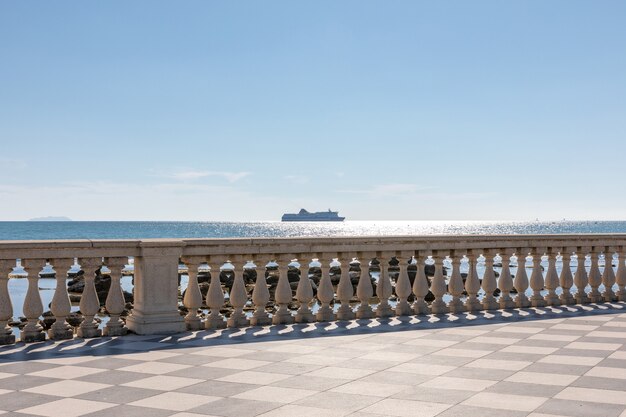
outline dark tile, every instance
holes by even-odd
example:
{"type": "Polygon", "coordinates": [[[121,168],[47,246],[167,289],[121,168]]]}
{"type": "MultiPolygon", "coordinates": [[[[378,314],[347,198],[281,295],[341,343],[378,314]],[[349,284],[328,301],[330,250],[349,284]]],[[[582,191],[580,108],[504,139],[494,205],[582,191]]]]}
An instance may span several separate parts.
{"type": "Polygon", "coordinates": [[[108,384],[118,385],[134,381],[148,377],[153,375],[143,373],[112,370],[107,371],[85,376],[75,379],[81,381],[108,384]]]}
{"type": "Polygon", "coordinates": [[[593,403],[581,401],[550,399],[534,411],[538,413],[542,413],[560,415],[565,415],[575,417],[618,417],[625,407],[621,405],[603,404],[593,403]]]}
{"type": "Polygon", "coordinates": [[[0,403],[0,409],[7,411],[13,411],[59,400],[59,397],[25,392],[17,391],[2,395],[0,403]]]}
{"type": "Polygon", "coordinates": [[[494,385],[485,389],[486,392],[492,392],[505,394],[522,395],[537,397],[552,397],[563,390],[564,387],[560,386],[546,385],[522,383],[518,382],[502,381],[494,385]]]}
{"type": "Polygon", "coordinates": [[[598,377],[586,376],[582,376],[572,383],[571,386],[590,388],[597,389],[602,389],[620,391],[626,391],[626,382],[622,379],[618,379],[598,377]]]}
{"type": "Polygon", "coordinates": [[[177,413],[176,411],[164,410],[151,408],[139,407],[124,405],[113,407],[93,413],[86,414],[82,417],[150,417],[165,417],[173,415],[177,413]]]}
{"type": "Polygon", "coordinates": [[[113,386],[103,389],[90,392],[74,397],[80,399],[114,403],[121,404],[125,404],[142,399],[163,393],[163,391],[144,389],[142,388],[113,386]]]}
{"type": "MultiPolygon", "coordinates": [[[[19,375],[17,376],[0,379],[0,389],[17,390],[21,390],[60,381],[58,379],[26,375],[19,375]]],[[[2,409],[1,405],[0,409],[2,409]]]]}
{"type": "Polygon", "coordinates": [[[215,396],[220,397],[230,397],[249,390],[260,387],[262,385],[246,384],[218,381],[208,381],[206,382],[196,384],[176,390],[178,392],[201,395],[215,396]]]}
{"type": "Polygon", "coordinates": [[[230,398],[221,400],[218,400],[202,406],[200,406],[186,411],[192,413],[205,414],[229,417],[253,417],[279,407],[283,404],[262,401],[258,401],[230,398]]]}

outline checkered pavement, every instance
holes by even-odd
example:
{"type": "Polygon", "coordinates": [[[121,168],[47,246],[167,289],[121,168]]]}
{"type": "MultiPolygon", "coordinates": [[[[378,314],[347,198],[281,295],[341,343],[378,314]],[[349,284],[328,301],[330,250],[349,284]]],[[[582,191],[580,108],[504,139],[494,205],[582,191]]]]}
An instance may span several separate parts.
{"type": "Polygon", "coordinates": [[[384,416],[543,417],[565,416],[588,417],[626,417],[626,303],[608,305],[484,313],[477,316],[445,317],[439,316],[394,318],[383,322],[372,320],[197,332],[166,336],[130,336],[0,347],[0,414],[20,416],[223,416],[227,417],[332,416],[376,417],[384,416]]]}

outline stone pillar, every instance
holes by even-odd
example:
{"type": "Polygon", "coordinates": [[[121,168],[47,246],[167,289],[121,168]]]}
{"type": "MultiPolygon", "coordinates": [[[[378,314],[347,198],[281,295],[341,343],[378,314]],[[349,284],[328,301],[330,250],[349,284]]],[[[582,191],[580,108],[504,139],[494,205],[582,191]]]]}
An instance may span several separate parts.
{"type": "Polygon", "coordinates": [[[279,264],[279,278],[277,287],[275,293],[275,301],[278,307],[272,318],[272,324],[291,324],[295,321],[289,309],[289,305],[293,300],[293,296],[288,277],[289,264],[294,257],[288,255],[282,257],[278,260],[279,264]]]}
{"type": "Polygon", "coordinates": [[[269,325],[273,322],[266,310],[266,306],[270,299],[270,295],[267,284],[266,277],[266,266],[268,262],[266,258],[258,258],[254,261],[256,268],[256,276],[255,285],[252,294],[252,301],[255,307],[255,311],[250,319],[250,326],[264,326],[269,325]]]}
{"type": "Polygon", "coordinates": [[[198,314],[198,309],[202,308],[202,294],[198,282],[198,268],[203,259],[199,257],[191,256],[183,258],[183,260],[188,270],[188,283],[183,300],[183,304],[189,310],[184,319],[187,330],[193,331],[202,329],[204,326],[198,314]]]}
{"type": "Polygon", "coordinates": [[[588,277],[586,269],[585,264],[587,249],[582,247],[577,250],[577,267],[574,278],[574,282],[577,288],[577,292],[575,295],[576,302],[579,304],[584,304],[590,302],[589,298],[586,292],[586,287],[588,284],[588,277]]]}
{"type": "Polygon", "coordinates": [[[141,254],[135,258],[134,293],[134,306],[132,312],[128,317],[126,324],[131,331],[140,334],[160,334],[175,333],[185,331],[186,326],[183,318],[178,312],[178,263],[182,253],[183,242],[162,242],[156,241],[141,241],[141,254]]]}
{"type": "Polygon", "coordinates": [[[526,291],[529,286],[529,282],[526,271],[526,257],[529,251],[525,248],[521,248],[516,252],[517,262],[517,270],[516,275],[514,281],[514,286],[517,292],[517,295],[515,299],[515,304],[517,308],[525,308],[530,306],[530,301],[526,295],[526,291]]]}
{"type": "Polygon", "coordinates": [[[559,278],[559,282],[563,292],[559,297],[562,305],[568,305],[575,304],[575,300],[571,292],[571,288],[574,282],[573,277],[571,270],[571,256],[572,252],[571,248],[566,248],[562,254],[562,269],[561,274],[559,278]]]}
{"type": "Polygon", "coordinates": [[[362,253],[359,257],[360,265],[360,276],[357,288],[357,296],[360,300],[360,304],[356,312],[356,319],[366,319],[374,317],[374,312],[369,303],[370,300],[373,295],[373,289],[370,274],[370,261],[372,257],[371,254],[362,253]]]}
{"type": "Polygon", "coordinates": [[[224,305],[225,297],[221,285],[220,277],[221,273],[221,266],[225,263],[225,259],[212,257],[210,261],[210,283],[205,302],[209,309],[209,313],[205,321],[205,329],[209,330],[214,329],[221,329],[226,327],[226,321],[220,310],[224,305]]]}
{"type": "Polygon", "coordinates": [[[536,248],[532,254],[533,260],[533,268],[530,279],[530,286],[533,291],[531,298],[531,307],[545,307],[546,303],[541,293],[544,287],[544,279],[542,271],[541,262],[544,249],[540,248],[536,248]]]}
{"type": "Polygon", "coordinates": [[[300,273],[298,285],[296,291],[296,298],[299,303],[299,307],[296,313],[295,320],[298,323],[311,323],[315,321],[315,318],[309,306],[313,298],[313,290],[309,277],[310,257],[306,254],[300,254],[298,258],[300,273]]]}
{"type": "Polygon", "coordinates": [[[457,251],[452,251],[451,256],[452,269],[448,287],[452,297],[448,307],[451,313],[460,313],[466,310],[461,299],[463,293],[464,287],[463,281],[460,270],[461,254],[457,251]]]}
{"type": "Polygon", "coordinates": [[[399,268],[399,273],[396,285],[396,290],[397,302],[395,311],[397,316],[404,316],[412,314],[412,310],[410,305],[407,300],[411,293],[411,286],[408,274],[408,262],[411,258],[411,254],[403,252],[397,257],[399,268]]]}
{"type": "Polygon", "coordinates": [[[242,258],[231,261],[234,268],[234,281],[229,294],[229,300],[233,310],[227,320],[227,327],[232,327],[237,328],[249,326],[249,321],[242,309],[247,305],[248,297],[243,276],[243,270],[245,262],[242,258]]]}
{"type": "Polygon", "coordinates": [[[545,278],[545,287],[548,292],[545,296],[544,299],[547,306],[558,306],[561,304],[559,298],[556,293],[556,289],[558,288],[559,284],[559,279],[558,274],[556,268],[556,257],[558,250],[555,248],[549,248],[547,252],[548,258],[548,269],[545,278]]]}
{"type": "Polygon", "coordinates": [[[499,308],[499,304],[496,299],[494,293],[497,288],[497,281],[495,275],[493,264],[493,253],[488,250],[484,251],[485,263],[485,272],[481,284],[482,288],[485,293],[482,303],[483,309],[488,310],[494,310],[499,308]]]}
{"type": "Polygon", "coordinates": [[[431,291],[435,297],[431,305],[431,312],[434,314],[444,314],[449,312],[448,307],[444,301],[443,298],[446,293],[446,285],[445,278],[443,274],[443,256],[440,256],[437,252],[433,252],[433,259],[435,262],[435,272],[432,280],[431,291]]]}
{"type": "Polygon", "coordinates": [[[591,290],[589,294],[589,298],[592,303],[599,303],[603,301],[601,293],[599,291],[599,287],[602,283],[602,279],[598,264],[598,251],[596,247],[593,247],[591,254],[591,265],[588,278],[589,283],[591,290]]]}
{"type": "Polygon", "coordinates": [[[417,268],[416,275],[412,289],[415,296],[415,300],[412,306],[413,312],[418,315],[423,314],[427,314],[430,312],[429,307],[424,298],[428,295],[429,290],[428,281],[425,272],[425,260],[428,255],[427,253],[416,253],[415,257],[417,264],[417,268]]]}
{"type": "Polygon", "coordinates": [[[618,254],[618,267],[616,275],[616,282],[618,286],[618,290],[617,297],[618,301],[626,301],[626,268],[624,260],[625,255],[626,251],[625,252],[624,247],[620,247],[618,254]]]}
{"type": "Polygon", "coordinates": [[[23,327],[20,333],[20,340],[25,343],[45,341],[45,334],[42,326],[40,325],[39,320],[43,312],[43,306],[40,295],[38,286],[39,278],[39,274],[45,261],[40,259],[30,259],[26,261],[22,259],[21,264],[28,275],[28,288],[24,302],[23,312],[27,320],[25,327],[23,327]]]}
{"type": "Polygon", "coordinates": [[[345,259],[341,259],[341,274],[339,283],[337,287],[337,297],[341,303],[337,313],[337,320],[351,320],[355,318],[355,314],[350,306],[350,302],[354,294],[349,272],[350,264],[352,257],[347,254],[344,254],[345,259]]]}
{"type": "Polygon", "coordinates": [[[66,320],[71,312],[71,305],[67,288],[67,281],[68,271],[74,263],[74,258],[69,259],[56,259],[51,261],[55,272],[56,286],[53,298],[51,304],[51,311],[55,318],[55,322],[51,326],[48,332],[49,339],[58,340],[73,339],[73,328],[66,320]]]}
{"type": "Polygon", "coordinates": [[[79,306],[80,310],[83,316],[83,320],[80,325],[77,332],[77,336],[83,338],[101,337],[102,331],[98,328],[98,324],[94,319],[95,315],[100,311],[100,303],[95,286],[95,271],[102,266],[102,258],[87,258],[79,260],[80,266],[84,273],[83,277],[84,283],[84,287],[79,306]]]}
{"type": "Polygon", "coordinates": [[[0,345],[15,344],[15,337],[12,332],[12,328],[8,324],[12,318],[13,312],[13,308],[8,288],[9,275],[13,270],[16,264],[15,258],[14,260],[0,260],[0,345]]]}
{"type": "Polygon", "coordinates": [[[514,287],[512,276],[510,270],[510,258],[512,254],[509,249],[505,249],[500,252],[502,260],[502,267],[499,279],[498,280],[498,287],[500,288],[501,292],[499,300],[499,305],[501,309],[510,309],[515,307],[514,299],[511,296],[511,292],[514,287]]]}
{"type": "Polygon", "coordinates": [[[120,283],[121,277],[121,273],[128,260],[126,257],[120,258],[106,258],[106,265],[110,272],[111,282],[107,298],[105,304],[106,309],[109,315],[109,320],[106,324],[102,334],[105,336],[121,336],[126,334],[128,330],[124,322],[121,318],[121,314],[125,311],[125,301],[120,283]]]}
{"type": "Polygon", "coordinates": [[[465,305],[467,311],[472,312],[482,310],[482,305],[478,298],[478,293],[480,289],[480,280],[479,280],[476,266],[480,252],[481,251],[473,251],[466,256],[469,258],[469,267],[470,265],[468,276],[465,283],[465,288],[468,295],[467,296],[465,305]]]}
{"type": "Polygon", "coordinates": [[[612,267],[613,255],[613,249],[607,245],[604,252],[605,260],[605,266],[604,270],[602,274],[602,284],[604,285],[605,289],[602,295],[604,301],[609,302],[616,301],[617,298],[612,288],[616,281],[616,277],[612,267]]]}
{"type": "Polygon", "coordinates": [[[380,269],[379,279],[377,283],[376,292],[379,302],[375,312],[377,318],[384,318],[393,316],[394,312],[389,303],[389,298],[393,292],[393,288],[390,279],[388,270],[389,266],[389,256],[384,256],[382,257],[378,257],[380,269]]]}
{"type": "Polygon", "coordinates": [[[330,275],[330,264],[333,259],[332,255],[324,254],[319,259],[321,266],[321,274],[320,285],[318,286],[317,297],[320,303],[320,306],[316,315],[316,320],[322,322],[335,320],[335,316],[333,309],[330,305],[334,298],[334,291],[330,275]]]}

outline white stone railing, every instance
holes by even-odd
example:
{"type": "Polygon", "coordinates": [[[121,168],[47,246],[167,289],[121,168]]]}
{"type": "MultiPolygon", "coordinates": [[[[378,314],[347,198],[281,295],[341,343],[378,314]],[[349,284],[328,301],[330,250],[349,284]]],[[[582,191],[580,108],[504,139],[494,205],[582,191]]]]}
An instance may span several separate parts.
{"type": "Polygon", "coordinates": [[[56,286],[50,310],[56,320],[47,333],[50,339],[123,335],[128,330],[141,334],[169,333],[190,330],[300,323],[322,321],[383,318],[394,316],[475,312],[489,310],[626,301],[626,235],[518,235],[514,236],[454,236],[240,239],[165,239],[90,241],[0,241],[0,344],[16,343],[9,321],[13,318],[12,297],[8,289],[9,279],[28,279],[28,288],[22,305],[26,322],[18,338],[25,342],[41,341],[47,337],[40,322],[44,309],[38,286],[39,276],[44,266],[56,271],[56,286]],[[85,284],[79,307],[84,319],[76,329],[66,321],[72,309],[67,287],[67,272],[77,261],[84,273],[85,284]],[[134,303],[131,313],[123,320],[125,304],[120,281],[130,256],[134,261],[134,303]],[[99,300],[94,285],[95,271],[104,265],[110,270],[111,287],[105,300],[99,300]],[[179,310],[180,287],[177,277],[180,260],[185,263],[189,278],[182,302],[188,311],[183,318],[179,310]],[[207,293],[203,298],[198,282],[198,274],[212,271],[207,293]],[[108,319],[101,330],[94,319],[101,312],[100,301],[105,301],[108,319]],[[232,286],[226,288],[213,271],[232,276],[232,286]],[[289,269],[299,272],[295,294],[289,281],[289,269]],[[321,274],[314,294],[311,271],[321,274]],[[276,282],[272,298],[267,284],[270,275],[276,282]],[[526,270],[529,255],[532,259],[530,278],[526,270]],[[430,279],[426,276],[426,264],[433,273],[430,279]],[[605,268],[600,265],[601,254],[605,259],[605,268]]]}

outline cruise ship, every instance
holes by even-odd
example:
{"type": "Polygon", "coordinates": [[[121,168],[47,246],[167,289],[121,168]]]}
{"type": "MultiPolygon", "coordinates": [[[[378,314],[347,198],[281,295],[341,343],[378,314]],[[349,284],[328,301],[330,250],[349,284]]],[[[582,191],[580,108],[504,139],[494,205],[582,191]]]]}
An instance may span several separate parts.
{"type": "Polygon", "coordinates": [[[344,221],[345,217],[338,216],[338,212],[329,210],[326,212],[309,212],[305,209],[301,209],[298,213],[286,213],[282,215],[281,221],[285,222],[306,221],[344,221]]]}

